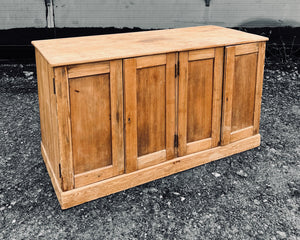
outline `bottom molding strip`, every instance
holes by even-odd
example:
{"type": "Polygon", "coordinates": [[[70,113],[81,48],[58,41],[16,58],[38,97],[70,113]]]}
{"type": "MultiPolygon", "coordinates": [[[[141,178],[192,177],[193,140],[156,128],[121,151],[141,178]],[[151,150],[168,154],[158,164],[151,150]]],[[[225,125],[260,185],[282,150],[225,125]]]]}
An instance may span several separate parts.
{"type": "MultiPolygon", "coordinates": [[[[56,191],[56,193],[60,195],[60,200],[61,208],[64,209],[68,208],[99,198],[121,191],[161,178],[171,175],[175,173],[187,170],[212,161],[216,160],[235,154],[260,146],[260,135],[258,134],[232,143],[224,146],[221,146],[184,156],[173,159],[150,167],[126,174],[124,174],[88,185],[64,192],[56,191]]],[[[42,155],[45,157],[48,155],[44,154],[42,155]]],[[[51,177],[52,182],[55,180],[51,177]]],[[[54,187],[57,184],[53,183],[54,187]]]]}

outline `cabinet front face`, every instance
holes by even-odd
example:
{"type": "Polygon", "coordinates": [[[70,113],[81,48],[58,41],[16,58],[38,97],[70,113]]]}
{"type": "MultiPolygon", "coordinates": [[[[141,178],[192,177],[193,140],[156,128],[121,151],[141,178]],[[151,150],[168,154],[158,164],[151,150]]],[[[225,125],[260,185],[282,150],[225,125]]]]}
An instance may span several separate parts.
{"type": "Polygon", "coordinates": [[[157,55],[126,59],[123,62],[124,91],[125,99],[125,144],[126,166],[126,172],[131,172],[143,168],[154,165],[167,160],[174,158],[175,154],[174,142],[175,126],[175,53],[157,55]]]}
{"type": "Polygon", "coordinates": [[[222,85],[223,52],[223,48],[214,48],[210,49],[198,50],[183,52],[179,52],[179,76],[178,99],[178,155],[181,156],[189,154],[217,146],[219,142],[220,136],[221,103],[222,85]]]}
{"type": "Polygon", "coordinates": [[[67,73],[65,81],[68,82],[69,91],[70,129],[70,134],[73,168],[75,187],[79,187],[84,185],[115,176],[124,172],[123,128],[123,107],[122,84],[122,60],[111,61],[71,66],[66,68],[67,73]]]}
{"type": "Polygon", "coordinates": [[[260,43],[255,43],[226,47],[225,58],[224,92],[223,96],[222,135],[222,145],[224,145],[253,135],[258,133],[259,125],[261,99],[265,48],[265,42],[260,43]]]}

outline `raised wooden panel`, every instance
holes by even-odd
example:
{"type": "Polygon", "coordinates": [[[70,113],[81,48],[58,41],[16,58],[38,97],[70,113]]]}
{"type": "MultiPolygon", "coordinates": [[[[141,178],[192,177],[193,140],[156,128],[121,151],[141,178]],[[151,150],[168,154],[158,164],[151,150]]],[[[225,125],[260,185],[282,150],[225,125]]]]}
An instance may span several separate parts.
{"type": "Polygon", "coordinates": [[[187,153],[192,153],[201,151],[212,147],[212,139],[210,138],[206,138],[201,140],[188,143],[187,144],[187,153]]]}
{"type": "Polygon", "coordinates": [[[252,43],[240,45],[235,46],[235,54],[236,56],[241,55],[247,54],[254,53],[258,52],[259,48],[259,43],[255,42],[257,43],[252,43]]]}
{"type": "Polygon", "coordinates": [[[110,87],[109,74],[108,74],[70,79],[70,101],[72,125],[73,151],[74,170],[75,174],[84,172],[107,166],[112,164],[111,132],[110,87]]]}
{"type": "Polygon", "coordinates": [[[166,77],[165,66],[159,66],[155,67],[145,68],[137,70],[137,79],[136,77],[137,85],[137,132],[138,152],[138,156],[142,156],[144,155],[162,150],[166,148],[165,134],[166,126],[166,105],[165,101],[166,95],[166,77]]]}
{"type": "Polygon", "coordinates": [[[126,159],[126,172],[129,172],[146,167],[157,164],[163,161],[174,158],[175,153],[174,146],[175,123],[175,53],[169,54],[157,55],[133,59],[124,59],[124,73],[125,105],[126,141],[125,145],[126,159]]]}
{"type": "Polygon", "coordinates": [[[224,88],[223,96],[222,145],[224,145],[249,137],[258,133],[261,98],[265,48],[265,43],[251,43],[253,44],[248,44],[226,47],[224,88]]]}
{"type": "Polygon", "coordinates": [[[137,65],[137,69],[156,66],[162,65],[165,65],[166,63],[166,54],[162,54],[160,55],[148,56],[136,58],[137,65]]]}
{"type": "Polygon", "coordinates": [[[256,80],[257,60],[257,56],[256,52],[251,54],[243,55],[235,57],[235,67],[233,85],[232,108],[231,131],[236,131],[253,125],[254,107],[255,85],[256,80]]]}
{"type": "Polygon", "coordinates": [[[187,142],[192,142],[203,139],[211,137],[212,125],[212,100],[213,78],[213,59],[209,59],[207,60],[202,60],[189,62],[188,69],[189,67],[188,76],[187,113],[187,142]]]}
{"type": "Polygon", "coordinates": [[[166,154],[166,150],[162,150],[149,154],[147,154],[138,158],[138,169],[140,169],[151,166],[158,164],[166,160],[167,158],[166,154]]]}
{"type": "Polygon", "coordinates": [[[180,69],[179,77],[178,128],[179,145],[178,152],[179,156],[181,156],[217,146],[220,138],[220,132],[221,102],[223,51],[222,47],[214,49],[208,49],[196,51],[182,52],[179,53],[180,69]]]}
{"type": "Polygon", "coordinates": [[[241,139],[249,137],[253,135],[253,126],[250,126],[233,132],[231,132],[230,137],[231,142],[237,141],[241,139]]]}
{"type": "Polygon", "coordinates": [[[215,49],[211,48],[213,49],[206,49],[191,51],[189,53],[189,61],[191,61],[203,59],[209,59],[214,58],[215,54],[215,49]]]}
{"type": "Polygon", "coordinates": [[[68,76],[69,78],[73,78],[85,76],[100,74],[109,73],[110,69],[110,63],[108,60],[107,62],[103,62],[91,63],[81,64],[68,66],[68,76]]]}

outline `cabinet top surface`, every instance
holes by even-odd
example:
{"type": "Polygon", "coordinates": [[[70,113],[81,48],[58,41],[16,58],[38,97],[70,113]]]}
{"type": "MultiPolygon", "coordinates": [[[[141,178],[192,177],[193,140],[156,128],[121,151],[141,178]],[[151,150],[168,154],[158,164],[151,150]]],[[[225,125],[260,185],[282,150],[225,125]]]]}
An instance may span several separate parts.
{"type": "Polygon", "coordinates": [[[200,26],[193,27],[173,29],[139,32],[79,37],[46,40],[32,41],[32,43],[53,67],[67,65],[101,61],[126,58],[172,52],[224,46],[240,44],[261,41],[267,41],[268,38],[231,29],[215,26],[200,26]]]}

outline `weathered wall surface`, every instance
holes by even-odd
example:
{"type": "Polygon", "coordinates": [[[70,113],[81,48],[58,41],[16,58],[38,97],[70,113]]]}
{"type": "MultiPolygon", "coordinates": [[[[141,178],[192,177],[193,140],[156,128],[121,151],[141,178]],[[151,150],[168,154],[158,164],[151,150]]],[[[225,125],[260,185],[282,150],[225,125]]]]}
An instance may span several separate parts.
{"type": "Polygon", "coordinates": [[[42,0],[0,0],[0,29],[21,28],[35,27],[38,28],[46,26],[46,13],[45,2],[42,0]]]}
{"type": "Polygon", "coordinates": [[[252,27],[280,26],[285,25],[300,26],[300,0],[210,0],[210,7],[205,7],[205,0],[145,0],[105,1],[90,0],[86,1],[76,0],[71,1],[65,0],[56,0],[55,19],[57,27],[83,27],[87,26],[96,27],[127,27],[154,28],[167,28],[180,27],[209,24],[231,27],[243,26],[252,27]]]}
{"type": "Polygon", "coordinates": [[[272,27],[287,26],[300,27],[300,0],[211,0],[209,8],[205,6],[205,0],[101,0],[71,0],[2,0],[0,10],[0,29],[55,26],[60,28],[67,27],[115,27],[119,28],[128,27],[138,27],[144,29],[155,28],[169,28],[211,24],[229,27],[272,27]],[[46,15],[46,3],[53,3],[52,9],[48,9],[48,19],[46,15]],[[52,19],[52,10],[55,15],[52,19]]]}

